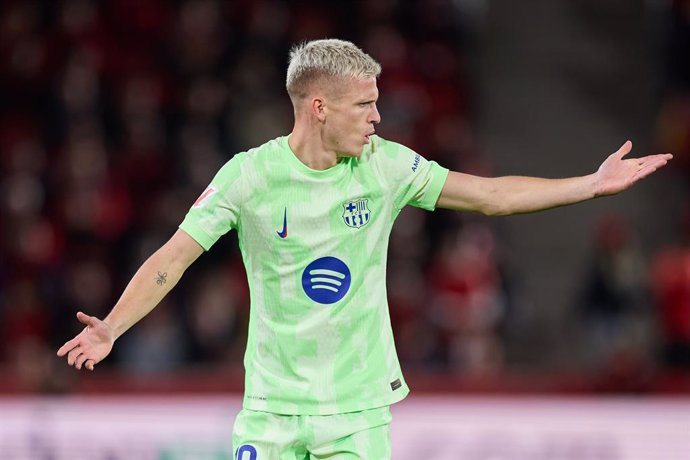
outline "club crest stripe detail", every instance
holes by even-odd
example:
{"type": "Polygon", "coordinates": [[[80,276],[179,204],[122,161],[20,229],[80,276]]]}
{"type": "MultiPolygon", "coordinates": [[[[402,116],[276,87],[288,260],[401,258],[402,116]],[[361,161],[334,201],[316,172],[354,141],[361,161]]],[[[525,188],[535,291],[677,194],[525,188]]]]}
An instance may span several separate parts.
{"type": "Polygon", "coordinates": [[[355,228],[360,228],[368,223],[371,217],[371,212],[368,206],[368,198],[359,198],[361,199],[352,200],[347,202],[342,205],[344,210],[342,215],[344,223],[350,227],[355,228]]]}

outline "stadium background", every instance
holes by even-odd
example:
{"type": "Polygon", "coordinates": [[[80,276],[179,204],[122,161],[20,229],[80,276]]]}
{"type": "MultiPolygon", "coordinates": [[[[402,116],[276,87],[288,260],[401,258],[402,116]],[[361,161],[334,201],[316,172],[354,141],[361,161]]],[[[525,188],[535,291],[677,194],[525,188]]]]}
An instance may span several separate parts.
{"type": "MultiPolygon", "coordinates": [[[[7,404],[0,423],[23,419],[19,402],[70,401],[74,398],[167,397],[171,401],[191,395],[232,395],[240,392],[249,297],[234,234],[229,234],[191,268],[169,297],[148,317],[119,340],[112,355],[92,374],[76,373],[55,357],[56,348],[80,329],[73,316],[78,309],[103,318],[140,263],[170,236],[216,170],[233,154],[290,131],[292,115],[284,84],[287,51],[294,41],[332,36],[353,40],[382,63],[379,134],[407,145],[449,168],[484,175],[517,174],[553,177],[587,174],[629,137],[635,143],[633,154],[670,151],[676,155],[670,166],[623,195],[532,215],[497,218],[409,209],[401,215],[391,239],[388,287],[397,348],[414,395],[441,394],[463,404],[492,396],[550,398],[626,396],[634,401],[675,401],[687,409],[690,390],[690,216],[688,182],[690,171],[690,2],[682,0],[537,1],[524,5],[506,1],[460,0],[348,2],[279,0],[2,1],[0,17],[0,403],[7,404]]],[[[0,458],[40,458],[15,454],[6,449],[0,458]]],[[[690,434],[690,416],[678,420],[690,434]]],[[[0,427],[0,443],[11,436],[0,427]]]]}

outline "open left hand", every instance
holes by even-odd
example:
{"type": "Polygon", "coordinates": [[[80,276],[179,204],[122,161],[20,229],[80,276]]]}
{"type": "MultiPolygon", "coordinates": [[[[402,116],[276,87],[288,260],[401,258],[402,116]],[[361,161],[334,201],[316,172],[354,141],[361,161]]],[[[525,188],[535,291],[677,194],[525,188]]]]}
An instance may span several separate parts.
{"type": "Polygon", "coordinates": [[[644,157],[623,159],[632,150],[632,142],[628,140],[614,153],[609,156],[601,165],[595,175],[596,179],[596,195],[599,196],[609,195],[618,193],[629,188],[638,181],[648,176],[658,169],[667,164],[674,156],[669,153],[649,155],[644,157]]]}

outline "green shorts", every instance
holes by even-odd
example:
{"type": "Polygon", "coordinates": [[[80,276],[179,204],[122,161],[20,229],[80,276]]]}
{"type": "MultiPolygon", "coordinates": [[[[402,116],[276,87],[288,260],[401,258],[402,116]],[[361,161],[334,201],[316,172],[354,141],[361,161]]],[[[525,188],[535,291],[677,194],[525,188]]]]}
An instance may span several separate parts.
{"type": "Polygon", "coordinates": [[[388,406],[359,412],[323,416],[317,415],[282,415],[244,409],[239,413],[235,421],[233,433],[233,443],[236,460],[310,460],[321,459],[344,460],[356,459],[371,460],[389,460],[391,456],[390,425],[392,417],[388,406]]]}

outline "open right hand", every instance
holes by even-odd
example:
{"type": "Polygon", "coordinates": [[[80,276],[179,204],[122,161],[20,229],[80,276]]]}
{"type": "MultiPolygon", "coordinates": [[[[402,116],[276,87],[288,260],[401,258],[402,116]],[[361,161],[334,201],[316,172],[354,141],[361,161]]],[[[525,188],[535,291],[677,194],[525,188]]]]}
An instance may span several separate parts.
{"type": "Polygon", "coordinates": [[[78,312],[77,319],[86,326],[83,331],[71,340],[65,343],[57,352],[57,356],[62,357],[67,355],[67,363],[79,370],[83,367],[91,370],[111,352],[115,339],[113,330],[107,323],[95,317],[78,312]]]}

